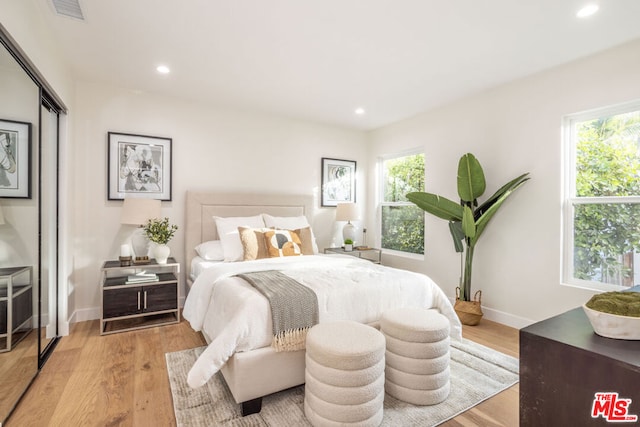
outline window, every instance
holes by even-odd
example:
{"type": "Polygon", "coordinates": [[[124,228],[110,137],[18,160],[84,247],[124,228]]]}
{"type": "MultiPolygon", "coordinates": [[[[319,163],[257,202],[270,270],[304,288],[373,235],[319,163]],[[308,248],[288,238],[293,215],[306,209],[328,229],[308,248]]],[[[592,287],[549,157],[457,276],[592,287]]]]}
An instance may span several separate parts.
{"type": "Polygon", "coordinates": [[[424,163],[424,154],[420,153],[386,158],[381,160],[381,233],[381,247],[385,249],[415,254],[424,254],[424,212],[406,199],[405,195],[410,192],[417,191],[424,191],[425,170],[424,163]]]}
{"type": "Polygon", "coordinates": [[[568,166],[565,180],[564,245],[564,278],[566,283],[602,290],[620,290],[640,283],[640,102],[616,108],[603,109],[593,112],[569,117],[566,121],[567,157],[568,166]]]}

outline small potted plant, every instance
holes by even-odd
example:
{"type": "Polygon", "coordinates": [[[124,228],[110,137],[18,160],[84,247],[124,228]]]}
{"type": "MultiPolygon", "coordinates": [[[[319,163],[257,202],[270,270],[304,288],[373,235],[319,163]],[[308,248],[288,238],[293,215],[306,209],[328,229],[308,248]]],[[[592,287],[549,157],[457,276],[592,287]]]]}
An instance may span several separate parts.
{"type": "Polygon", "coordinates": [[[153,251],[157,264],[166,264],[170,253],[170,249],[167,245],[168,243],[173,237],[179,226],[169,223],[169,219],[166,217],[163,219],[149,219],[143,227],[143,230],[148,239],[156,244],[156,246],[153,251]]]}
{"type": "Polygon", "coordinates": [[[353,243],[354,243],[352,239],[345,239],[344,244],[344,250],[348,252],[353,251],[353,243]]]}

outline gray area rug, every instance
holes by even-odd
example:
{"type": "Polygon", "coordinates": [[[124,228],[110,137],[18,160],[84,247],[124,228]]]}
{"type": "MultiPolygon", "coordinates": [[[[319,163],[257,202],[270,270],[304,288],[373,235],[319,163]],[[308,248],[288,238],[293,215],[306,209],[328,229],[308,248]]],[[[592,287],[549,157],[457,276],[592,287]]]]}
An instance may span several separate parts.
{"type": "MultiPolygon", "coordinates": [[[[227,427],[254,426],[280,427],[285,426],[310,426],[304,415],[303,403],[304,399],[304,386],[300,386],[264,397],[261,412],[245,417],[241,416],[239,406],[234,401],[221,374],[217,374],[204,386],[198,389],[191,389],[186,382],[188,371],[205,347],[203,347],[166,354],[167,364],[176,419],[178,427],[205,426],[223,426],[227,427]]],[[[383,426],[434,426],[452,418],[513,385],[518,382],[518,359],[509,356],[468,340],[464,339],[461,343],[452,341],[451,356],[451,391],[448,399],[438,405],[428,406],[414,406],[385,395],[383,426]]]]}

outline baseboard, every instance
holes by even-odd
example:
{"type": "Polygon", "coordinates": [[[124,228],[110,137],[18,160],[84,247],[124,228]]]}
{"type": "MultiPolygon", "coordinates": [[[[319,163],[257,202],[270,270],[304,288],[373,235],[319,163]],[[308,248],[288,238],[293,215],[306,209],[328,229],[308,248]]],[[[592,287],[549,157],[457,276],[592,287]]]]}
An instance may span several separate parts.
{"type": "MultiPolygon", "coordinates": [[[[516,329],[521,329],[534,323],[535,321],[517,316],[512,314],[490,308],[483,305],[482,308],[483,314],[483,318],[488,320],[502,324],[516,329]]],[[[455,299],[450,299],[452,304],[455,304],[455,299]]]]}
{"type": "Polygon", "coordinates": [[[70,316],[69,323],[75,323],[85,321],[100,319],[100,308],[98,307],[96,308],[92,308],[82,309],[74,311],[72,315],[70,316]]]}
{"type": "Polygon", "coordinates": [[[484,314],[483,318],[499,323],[509,326],[516,329],[521,329],[534,323],[535,321],[517,316],[497,310],[489,308],[483,306],[482,309],[484,314]]]}

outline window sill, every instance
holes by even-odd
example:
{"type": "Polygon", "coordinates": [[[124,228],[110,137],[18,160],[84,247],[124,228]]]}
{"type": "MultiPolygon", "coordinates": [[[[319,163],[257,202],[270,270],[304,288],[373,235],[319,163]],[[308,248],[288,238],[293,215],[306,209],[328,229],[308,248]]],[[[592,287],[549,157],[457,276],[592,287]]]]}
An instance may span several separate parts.
{"type": "Polygon", "coordinates": [[[629,289],[629,287],[623,286],[619,286],[606,283],[598,282],[593,282],[581,280],[574,280],[572,281],[563,281],[560,285],[575,288],[597,292],[602,292],[623,291],[629,289]]]}
{"type": "Polygon", "coordinates": [[[388,249],[382,249],[382,254],[385,255],[395,257],[408,259],[420,261],[424,261],[426,259],[425,258],[424,254],[417,254],[388,249]]]}

